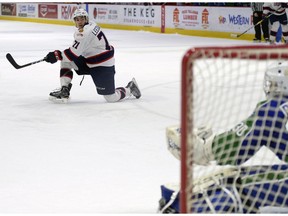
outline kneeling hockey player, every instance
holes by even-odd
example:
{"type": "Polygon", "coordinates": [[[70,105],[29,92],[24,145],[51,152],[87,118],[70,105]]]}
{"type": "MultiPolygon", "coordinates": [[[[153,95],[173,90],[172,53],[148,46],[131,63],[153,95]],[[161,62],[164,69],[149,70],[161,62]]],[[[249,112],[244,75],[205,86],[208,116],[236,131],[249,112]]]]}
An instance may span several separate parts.
{"type": "Polygon", "coordinates": [[[59,60],[61,61],[60,78],[61,87],[60,89],[50,93],[50,100],[55,101],[67,101],[69,98],[72,85],[71,83],[73,76],[73,70],[75,70],[78,75],[91,75],[99,95],[103,95],[107,102],[115,102],[130,96],[132,95],[138,99],[141,97],[141,93],[134,78],[128,83],[126,87],[119,87],[115,89],[115,84],[114,80],[115,70],[114,47],[110,45],[105,35],[100,27],[93,22],[89,22],[89,18],[88,14],[85,10],[80,8],[81,9],[76,9],[73,15],[73,20],[76,26],[76,29],[74,35],[74,40],[73,44],[62,52],[58,50],[48,53],[46,57],[46,62],[55,63],[59,60]]]}
{"type": "MultiPolygon", "coordinates": [[[[266,100],[258,104],[251,116],[234,127],[232,130],[216,135],[210,127],[195,128],[193,132],[193,159],[195,164],[205,166],[216,160],[217,165],[230,166],[228,175],[224,168],[221,176],[218,172],[212,171],[206,176],[200,180],[193,182],[193,203],[192,211],[197,213],[203,212],[226,213],[224,212],[255,213],[269,211],[269,212],[284,210],[287,214],[288,210],[288,199],[287,195],[288,189],[288,165],[287,167],[288,158],[288,63],[279,63],[270,67],[265,71],[264,83],[264,89],[266,96],[266,100]],[[256,154],[262,148],[266,148],[273,152],[278,161],[270,165],[250,166],[249,168],[240,166],[256,154]],[[204,185],[200,185],[201,191],[196,189],[202,181],[207,183],[204,185]],[[207,184],[209,181],[214,183],[207,184]]],[[[179,212],[179,208],[177,190],[162,185],[162,197],[160,208],[161,212],[179,212]]],[[[167,131],[168,150],[177,158],[180,159],[180,127],[167,131]]]]}

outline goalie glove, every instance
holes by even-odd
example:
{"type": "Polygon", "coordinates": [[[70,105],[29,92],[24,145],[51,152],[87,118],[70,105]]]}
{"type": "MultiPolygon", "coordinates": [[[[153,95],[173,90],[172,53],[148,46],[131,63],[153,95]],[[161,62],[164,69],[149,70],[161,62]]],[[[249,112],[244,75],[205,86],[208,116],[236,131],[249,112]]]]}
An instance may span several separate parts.
{"type": "Polygon", "coordinates": [[[180,143],[181,130],[179,126],[171,126],[166,128],[166,133],[167,145],[168,149],[172,155],[176,158],[180,160],[180,151],[181,153],[180,145],[181,141],[180,143]]]}
{"type": "Polygon", "coordinates": [[[193,160],[195,164],[202,165],[208,165],[210,161],[214,159],[212,151],[212,146],[213,140],[215,136],[215,133],[213,133],[212,129],[206,126],[207,127],[202,127],[194,129],[193,132],[192,140],[193,148],[193,160]]]}

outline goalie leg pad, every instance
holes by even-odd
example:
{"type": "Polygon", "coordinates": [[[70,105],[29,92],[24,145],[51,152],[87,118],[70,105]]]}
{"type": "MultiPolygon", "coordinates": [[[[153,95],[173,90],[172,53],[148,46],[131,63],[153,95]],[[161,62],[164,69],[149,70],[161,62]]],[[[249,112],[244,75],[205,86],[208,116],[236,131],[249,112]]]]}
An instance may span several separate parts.
{"type": "MultiPolygon", "coordinates": [[[[235,204],[235,200],[233,192],[232,193],[233,189],[231,185],[229,186],[225,185],[225,190],[223,190],[224,187],[221,187],[216,183],[208,188],[200,192],[196,192],[191,199],[193,200],[192,209],[191,209],[193,213],[237,213],[238,208],[235,204]]],[[[179,194],[179,190],[175,190],[170,187],[166,185],[161,185],[161,194],[162,196],[159,202],[159,213],[179,213],[180,211],[179,194]]],[[[226,180],[231,181],[230,178],[226,180]]]]}
{"type": "MultiPolygon", "coordinates": [[[[239,211],[241,203],[238,192],[235,188],[236,180],[238,179],[239,173],[238,169],[232,166],[226,167],[219,166],[213,168],[210,175],[198,178],[193,181],[193,193],[190,205],[191,204],[193,213],[236,213],[242,211],[239,211]]],[[[180,212],[179,205],[179,185],[171,184],[161,185],[161,193],[162,197],[159,202],[159,213],[176,213],[180,212]]]]}
{"type": "Polygon", "coordinates": [[[172,213],[170,214],[178,213],[180,212],[179,203],[179,190],[167,185],[161,185],[161,198],[159,201],[159,210],[158,208],[159,213],[172,213]]]}

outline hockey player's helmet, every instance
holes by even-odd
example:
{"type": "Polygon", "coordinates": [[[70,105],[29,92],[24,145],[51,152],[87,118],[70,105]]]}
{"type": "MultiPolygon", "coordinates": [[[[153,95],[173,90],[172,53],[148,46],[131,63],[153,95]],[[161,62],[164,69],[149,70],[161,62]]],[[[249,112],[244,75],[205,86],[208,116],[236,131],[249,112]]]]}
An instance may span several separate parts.
{"type": "Polygon", "coordinates": [[[73,21],[75,21],[75,18],[78,17],[85,17],[86,19],[87,24],[89,21],[89,16],[87,12],[87,11],[82,8],[78,8],[80,9],[76,9],[73,14],[73,21]]]}
{"type": "Polygon", "coordinates": [[[266,72],[265,71],[264,84],[264,91],[266,94],[267,95],[273,94],[273,95],[277,94],[281,94],[288,95],[288,62],[280,62],[276,64],[275,64],[268,68],[266,72]]]}

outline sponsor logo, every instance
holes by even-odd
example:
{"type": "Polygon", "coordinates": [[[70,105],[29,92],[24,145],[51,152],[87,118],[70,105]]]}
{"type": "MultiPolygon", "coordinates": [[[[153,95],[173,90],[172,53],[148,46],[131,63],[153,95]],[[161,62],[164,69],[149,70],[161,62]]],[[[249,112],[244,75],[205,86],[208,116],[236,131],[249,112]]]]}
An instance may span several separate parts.
{"type": "Polygon", "coordinates": [[[180,13],[178,8],[175,8],[173,11],[173,22],[175,26],[178,26],[180,22],[179,16],[179,12],[180,13]]]}
{"type": "Polygon", "coordinates": [[[217,19],[219,20],[219,24],[225,24],[226,22],[226,18],[222,16],[221,16],[217,19]]]}
{"type": "Polygon", "coordinates": [[[97,10],[97,8],[94,8],[93,12],[93,16],[95,20],[97,17],[97,13],[98,15],[97,10]]]}
{"type": "Polygon", "coordinates": [[[206,29],[209,27],[209,11],[205,8],[202,12],[202,18],[201,16],[202,20],[201,18],[202,26],[205,30],[206,29]]]}
{"type": "Polygon", "coordinates": [[[4,15],[15,16],[16,14],[16,4],[14,3],[2,3],[1,6],[1,11],[2,15],[4,15]]]}
{"type": "Polygon", "coordinates": [[[35,17],[36,15],[36,7],[35,5],[27,4],[23,5],[25,4],[19,4],[18,9],[18,16],[23,17],[35,17]]]}
{"type": "Polygon", "coordinates": [[[45,17],[47,15],[48,11],[48,6],[46,5],[41,5],[40,7],[40,11],[39,11],[42,16],[45,17]]]}
{"type": "Polygon", "coordinates": [[[28,13],[30,14],[34,14],[36,12],[36,8],[35,5],[28,5],[28,13]]]}
{"type": "Polygon", "coordinates": [[[124,17],[123,21],[124,23],[135,24],[140,24],[146,26],[151,26],[155,24],[155,18],[154,20],[155,14],[155,9],[152,7],[124,7],[123,9],[124,17]]]}
{"type": "Polygon", "coordinates": [[[93,15],[94,19],[101,20],[105,20],[107,16],[108,12],[108,9],[106,8],[94,8],[93,13],[93,15]]]}
{"type": "Polygon", "coordinates": [[[66,6],[61,6],[61,18],[64,19],[72,19],[74,11],[77,9],[77,6],[73,6],[69,5],[68,6],[64,5],[66,6]]]}
{"type": "Polygon", "coordinates": [[[229,23],[236,25],[249,25],[250,23],[250,19],[249,17],[245,17],[240,15],[229,15],[231,14],[228,15],[229,23]]]}
{"type": "Polygon", "coordinates": [[[126,17],[130,17],[147,18],[154,18],[155,16],[155,9],[150,7],[144,7],[146,8],[140,7],[141,8],[137,7],[138,8],[134,7],[124,7],[124,16],[126,17]]]}
{"type": "Polygon", "coordinates": [[[41,3],[38,7],[39,18],[58,18],[58,9],[57,5],[42,4],[41,3]]]}
{"type": "Polygon", "coordinates": [[[19,13],[27,13],[27,5],[20,5],[19,8],[19,13]]]}

